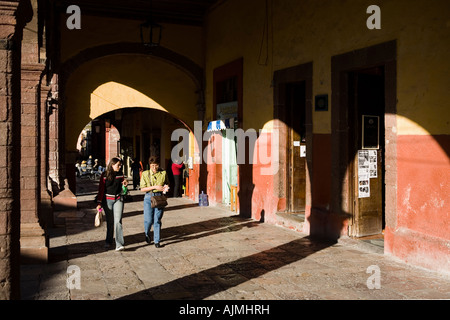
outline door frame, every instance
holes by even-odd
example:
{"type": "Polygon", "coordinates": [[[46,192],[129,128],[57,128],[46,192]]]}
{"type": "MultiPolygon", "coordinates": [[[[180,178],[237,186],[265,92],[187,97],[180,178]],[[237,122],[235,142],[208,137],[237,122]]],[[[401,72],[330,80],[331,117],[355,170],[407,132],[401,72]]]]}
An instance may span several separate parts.
{"type": "MultiPolygon", "coordinates": [[[[352,204],[352,215],[348,230],[349,236],[358,237],[381,235],[385,218],[385,192],[384,187],[385,175],[385,155],[384,122],[385,115],[384,100],[385,100],[384,89],[385,83],[384,70],[381,66],[375,68],[356,70],[349,73],[349,80],[351,83],[349,87],[349,107],[348,111],[349,119],[349,168],[348,166],[349,175],[353,180],[349,185],[352,204]],[[369,179],[370,193],[370,197],[366,199],[359,199],[358,195],[359,189],[358,150],[362,150],[363,131],[362,118],[365,115],[373,115],[379,118],[378,134],[379,140],[377,148],[365,149],[368,152],[375,151],[377,154],[377,177],[375,180],[369,179]],[[363,111],[366,106],[365,103],[360,104],[360,99],[366,95],[361,95],[360,87],[369,77],[373,77],[368,81],[373,81],[375,75],[382,78],[378,88],[383,88],[382,98],[382,107],[379,111],[370,110],[363,111]],[[381,213],[374,217],[373,213],[380,210],[371,210],[376,202],[380,205],[381,213]],[[368,211],[372,213],[367,217],[368,211]]],[[[372,97],[369,100],[375,101],[372,97]]],[[[373,87],[373,83],[369,87],[373,87]]]]}
{"type": "Polygon", "coordinates": [[[274,129],[278,130],[279,136],[279,168],[278,173],[274,175],[274,184],[278,189],[277,197],[280,199],[277,206],[277,212],[287,212],[289,205],[289,186],[288,177],[289,173],[288,148],[286,141],[289,129],[285,122],[287,115],[285,114],[286,108],[286,87],[287,83],[305,82],[305,109],[306,151],[305,206],[305,212],[306,216],[310,213],[312,200],[311,191],[312,153],[313,128],[312,119],[312,86],[313,62],[303,64],[280,70],[274,71],[273,83],[274,105],[274,129]]]}
{"type": "MultiPolygon", "coordinates": [[[[396,86],[397,72],[396,67],[397,45],[396,40],[353,51],[332,57],[332,93],[331,97],[332,105],[331,113],[332,119],[332,177],[331,194],[334,195],[331,200],[331,212],[343,215],[351,215],[353,210],[351,187],[352,179],[349,175],[348,165],[352,162],[349,153],[350,144],[349,137],[349,122],[350,116],[348,108],[348,78],[351,71],[379,66],[383,66],[385,73],[385,115],[384,119],[385,127],[384,137],[386,141],[384,158],[386,171],[385,176],[385,225],[391,227],[395,227],[396,223],[397,194],[396,190],[397,182],[397,139],[396,108],[397,90],[396,86]]],[[[353,223],[350,218],[349,223],[353,223]]]]}
{"type": "MultiPolygon", "coordinates": [[[[235,77],[236,78],[236,82],[238,109],[238,115],[237,126],[233,129],[243,128],[243,59],[242,57],[214,69],[213,74],[213,120],[217,119],[218,87],[219,83],[235,77]]],[[[216,203],[223,203],[223,193],[222,189],[224,177],[222,175],[222,164],[216,164],[214,176],[214,196],[216,203]]],[[[249,173],[246,165],[238,165],[238,177],[237,179],[238,191],[240,191],[240,184],[252,183],[251,173],[249,173]]],[[[244,192],[238,192],[238,197],[239,207],[245,203],[251,203],[252,194],[244,194],[244,192]]],[[[240,212],[247,212],[251,213],[251,208],[244,206],[240,212]]],[[[222,143],[215,147],[222,149],[222,143]]],[[[204,169],[206,173],[206,166],[203,166],[204,169]]],[[[222,140],[222,134],[220,134],[221,138],[222,140]]]]}

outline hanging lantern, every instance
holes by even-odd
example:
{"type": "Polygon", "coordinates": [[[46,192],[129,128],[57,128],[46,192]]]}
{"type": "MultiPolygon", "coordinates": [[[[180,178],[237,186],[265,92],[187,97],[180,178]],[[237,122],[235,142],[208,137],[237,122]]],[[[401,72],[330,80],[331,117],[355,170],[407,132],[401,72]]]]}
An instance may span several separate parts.
{"type": "Polygon", "coordinates": [[[162,31],[162,26],[154,22],[151,19],[140,25],[140,30],[141,42],[144,46],[155,47],[159,46],[161,41],[162,31]]]}

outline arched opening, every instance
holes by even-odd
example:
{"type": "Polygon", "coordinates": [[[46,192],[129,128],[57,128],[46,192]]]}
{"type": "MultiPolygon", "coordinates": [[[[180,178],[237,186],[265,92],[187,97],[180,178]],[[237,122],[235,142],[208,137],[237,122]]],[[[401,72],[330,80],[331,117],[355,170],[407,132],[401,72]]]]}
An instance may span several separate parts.
{"type": "Polygon", "coordinates": [[[203,109],[202,90],[198,67],[187,59],[164,49],[158,49],[159,54],[145,55],[140,46],[131,44],[117,44],[100,47],[98,51],[89,49],[66,62],[64,72],[61,76],[61,94],[64,98],[65,122],[66,172],[69,179],[73,176],[70,168],[74,167],[76,150],[74,146],[84,123],[95,120],[103,129],[106,120],[120,121],[121,125],[116,125],[121,134],[119,153],[126,154],[130,159],[136,155],[136,140],[141,145],[139,157],[146,162],[148,158],[146,143],[161,145],[162,150],[161,165],[166,167],[170,158],[171,143],[170,138],[171,130],[181,127],[189,129],[197,119],[203,109]],[[145,126],[134,126],[134,121],[144,121],[143,117],[136,116],[135,112],[137,108],[152,110],[146,117],[159,124],[159,138],[155,132],[140,134],[133,132],[124,135],[123,130],[136,130],[145,126]]]}
{"type": "MultiPolygon", "coordinates": [[[[148,160],[152,155],[160,159],[160,167],[168,172],[170,183],[174,186],[174,181],[171,166],[174,157],[173,150],[178,143],[183,142],[183,147],[179,152],[180,158],[187,164],[190,151],[191,131],[185,124],[170,114],[164,111],[140,107],[132,107],[113,110],[102,114],[93,119],[83,130],[78,139],[77,145],[76,178],[77,194],[81,193],[84,184],[83,179],[97,180],[100,175],[97,171],[91,172],[89,167],[86,172],[86,163],[89,159],[105,169],[111,158],[120,157],[123,161],[122,169],[125,175],[132,183],[133,189],[139,189],[139,179],[133,176],[132,167],[133,162],[137,161],[143,170],[148,169],[148,160]],[[173,138],[171,133],[179,129],[183,130],[183,136],[173,138]]],[[[182,180],[183,192],[187,196],[186,181],[182,180]]],[[[168,195],[172,195],[173,191],[171,189],[168,195]]]]}

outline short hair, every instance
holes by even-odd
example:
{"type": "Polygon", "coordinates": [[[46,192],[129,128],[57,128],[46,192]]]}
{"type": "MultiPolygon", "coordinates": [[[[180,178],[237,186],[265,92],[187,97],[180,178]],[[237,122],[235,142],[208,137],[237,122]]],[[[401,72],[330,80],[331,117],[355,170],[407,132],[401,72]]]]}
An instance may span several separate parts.
{"type": "Polygon", "coordinates": [[[159,164],[159,158],[155,156],[150,156],[148,161],[149,161],[150,166],[152,164],[159,164]]]}

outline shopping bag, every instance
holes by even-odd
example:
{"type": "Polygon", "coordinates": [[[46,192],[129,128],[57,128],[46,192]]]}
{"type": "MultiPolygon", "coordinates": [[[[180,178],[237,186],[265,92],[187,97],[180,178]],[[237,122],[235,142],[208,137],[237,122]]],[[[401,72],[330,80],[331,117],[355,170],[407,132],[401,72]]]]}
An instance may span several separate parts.
{"type": "Polygon", "coordinates": [[[98,211],[97,209],[97,214],[96,212],[94,223],[95,227],[99,227],[101,225],[103,218],[102,209],[101,207],[98,211]]]}

